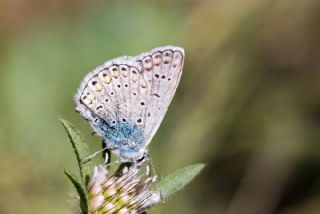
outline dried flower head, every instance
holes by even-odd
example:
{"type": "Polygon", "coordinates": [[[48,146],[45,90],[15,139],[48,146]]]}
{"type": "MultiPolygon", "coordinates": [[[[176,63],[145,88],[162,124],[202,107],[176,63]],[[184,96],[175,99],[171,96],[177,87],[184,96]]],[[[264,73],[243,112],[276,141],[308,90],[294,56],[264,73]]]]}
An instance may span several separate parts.
{"type": "Polygon", "coordinates": [[[140,167],[136,165],[129,167],[124,167],[120,173],[116,173],[112,175],[108,175],[108,172],[105,166],[101,165],[94,168],[94,172],[88,185],[88,196],[90,213],[95,214],[105,214],[118,213],[116,214],[128,213],[133,214],[140,213],[144,210],[152,205],[161,202],[160,191],[150,191],[150,184],[155,181],[155,177],[150,177],[147,172],[139,174],[140,167]]]}

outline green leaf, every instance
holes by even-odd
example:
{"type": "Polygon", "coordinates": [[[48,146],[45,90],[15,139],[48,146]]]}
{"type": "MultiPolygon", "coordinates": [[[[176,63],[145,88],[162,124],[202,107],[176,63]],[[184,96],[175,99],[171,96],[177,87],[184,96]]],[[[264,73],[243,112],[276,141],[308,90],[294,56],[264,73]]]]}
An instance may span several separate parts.
{"type": "Polygon", "coordinates": [[[90,168],[88,164],[83,164],[83,160],[87,157],[89,156],[89,151],[88,147],[83,138],[83,137],[79,131],[69,122],[61,118],[60,119],[67,133],[75,153],[77,160],[80,172],[80,175],[84,184],[86,184],[86,183],[89,178],[90,174],[90,168]]]}
{"type": "Polygon", "coordinates": [[[190,182],[194,179],[195,176],[199,174],[204,167],[206,165],[202,164],[194,164],[178,170],[174,172],[167,176],[159,182],[156,188],[160,191],[163,200],[165,200],[180,190],[190,182]]]}
{"type": "Polygon", "coordinates": [[[88,214],[88,209],[89,211],[88,204],[88,199],[86,189],[83,185],[83,183],[73,174],[67,171],[65,171],[66,176],[68,177],[73,184],[77,191],[80,198],[80,206],[83,213],[84,214],[88,214]]]}

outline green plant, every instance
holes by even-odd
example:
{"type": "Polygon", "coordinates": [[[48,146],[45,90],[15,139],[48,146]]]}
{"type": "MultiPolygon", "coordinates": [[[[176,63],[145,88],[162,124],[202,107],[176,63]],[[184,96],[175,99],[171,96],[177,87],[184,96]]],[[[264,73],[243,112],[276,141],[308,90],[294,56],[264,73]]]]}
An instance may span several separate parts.
{"type": "Polygon", "coordinates": [[[139,213],[150,207],[167,199],[178,191],[182,189],[198,175],[204,167],[204,164],[194,164],[178,170],[165,177],[159,182],[155,184],[142,179],[138,174],[140,169],[132,167],[127,167],[124,163],[119,166],[119,172],[109,176],[106,166],[102,165],[90,167],[89,162],[83,162],[90,155],[88,147],[79,131],[68,121],[60,119],[67,133],[75,153],[79,170],[80,177],[66,170],[65,173],[76,189],[79,196],[80,207],[83,214],[94,213],[124,213],[131,211],[135,213],[139,213]]]}

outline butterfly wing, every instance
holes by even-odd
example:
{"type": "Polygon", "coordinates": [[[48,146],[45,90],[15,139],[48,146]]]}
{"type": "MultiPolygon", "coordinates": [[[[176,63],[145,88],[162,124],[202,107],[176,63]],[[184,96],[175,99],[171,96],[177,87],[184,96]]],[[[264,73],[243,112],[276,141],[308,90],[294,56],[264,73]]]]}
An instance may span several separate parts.
{"type": "Polygon", "coordinates": [[[137,62],[142,69],[142,73],[148,84],[150,88],[147,104],[147,109],[145,122],[144,133],[146,140],[146,144],[149,144],[152,138],[156,132],[160,125],[164,117],[170,103],[175,93],[177,87],[179,83],[182,72],[184,60],[184,50],[179,47],[169,46],[153,49],[152,51],[142,54],[138,58],[137,62]]]}
{"type": "Polygon", "coordinates": [[[146,103],[149,92],[149,88],[146,81],[141,73],[141,68],[135,62],[135,58],[129,57],[121,57],[107,62],[88,74],[84,79],[75,97],[76,109],[91,125],[97,134],[103,137],[107,142],[107,147],[111,149],[119,149],[129,145],[121,145],[129,140],[138,142],[133,147],[139,150],[144,141],[142,132],[144,127],[143,119],[145,116],[145,108],[137,108],[142,102],[146,103]]]}
{"type": "Polygon", "coordinates": [[[158,48],[134,57],[121,57],[108,61],[88,74],[84,79],[75,97],[76,109],[91,125],[97,134],[103,137],[107,144],[107,147],[112,150],[120,150],[120,156],[128,156],[132,154],[133,159],[139,158],[144,151],[146,147],[159,127],[162,120],[172,99],[180,79],[184,57],[184,52],[182,48],[170,46],[158,48]]]}

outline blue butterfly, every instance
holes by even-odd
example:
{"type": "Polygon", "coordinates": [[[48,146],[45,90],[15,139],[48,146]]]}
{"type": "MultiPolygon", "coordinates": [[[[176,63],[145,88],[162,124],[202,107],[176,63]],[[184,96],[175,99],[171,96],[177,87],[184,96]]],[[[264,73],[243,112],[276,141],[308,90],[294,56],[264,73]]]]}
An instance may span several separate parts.
{"type": "Polygon", "coordinates": [[[86,76],[82,82],[75,97],[76,107],[76,111],[89,122],[96,133],[103,138],[106,148],[118,155],[121,162],[135,162],[141,159],[147,155],[147,147],[160,125],[178,86],[182,72],[184,60],[184,51],[181,47],[168,46],[157,48],[134,57],[125,56],[110,60],[95,69],[86,76]]]}

